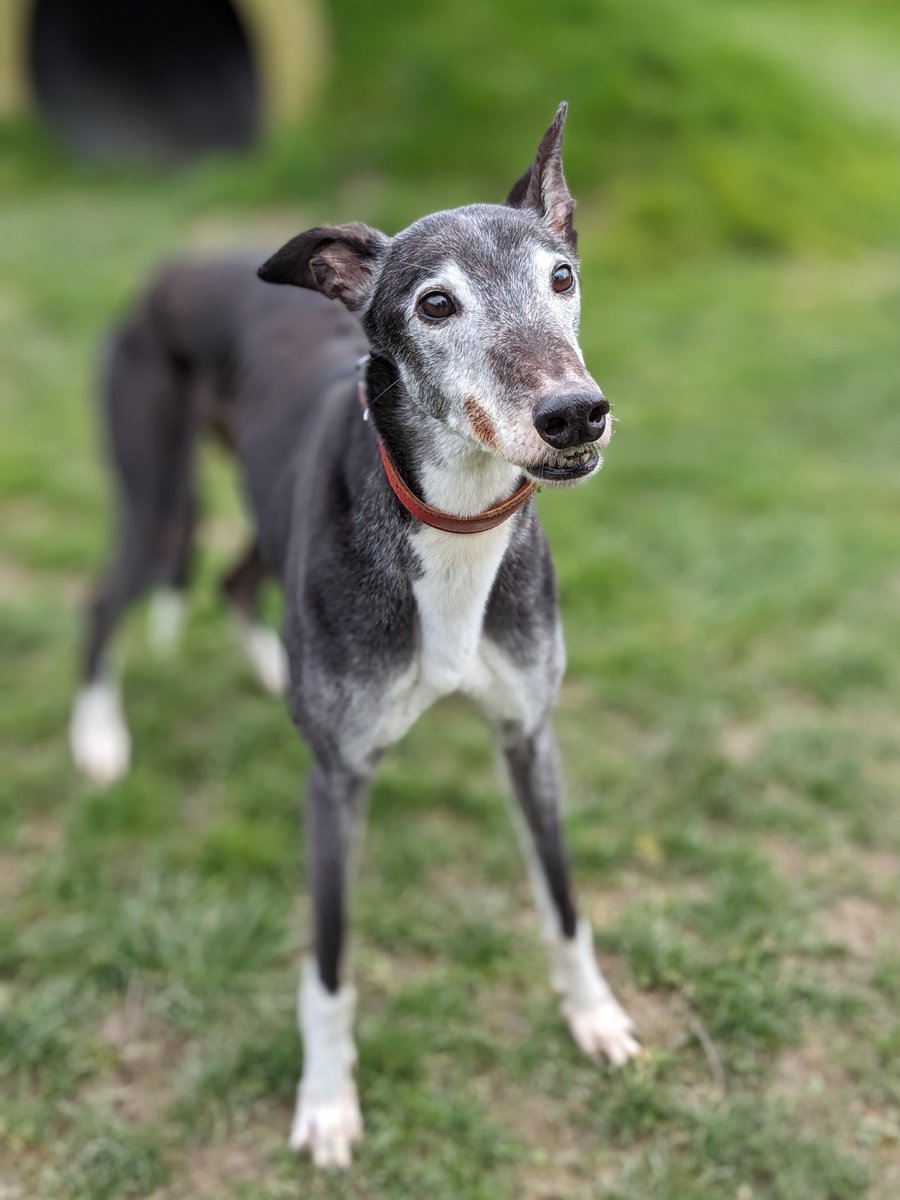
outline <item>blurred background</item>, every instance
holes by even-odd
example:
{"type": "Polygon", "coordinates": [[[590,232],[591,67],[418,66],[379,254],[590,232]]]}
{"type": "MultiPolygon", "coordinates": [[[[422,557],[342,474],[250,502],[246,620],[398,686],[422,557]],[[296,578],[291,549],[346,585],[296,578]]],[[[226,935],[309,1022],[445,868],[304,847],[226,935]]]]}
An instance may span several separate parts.
{"type": "Polygon", "coordinates": [[[588,0],[362,4],[355,0],[5,0],[0,11],[0,636],[2,651],[0,841],[0,1194],[8,1198],[407,1197],[537,1200],[893,1200],[900,1192],[900,814],[900,10],[889,0],[588,0]],[[294,1163],[284,1147],[300,1055],[292,1017],[297,964],[306,935],[300,820],[304,754],[279,703],[258,694],[231,637],[212,582],[240,545],[245,527],[230,468],[212,451],[203,462],[205,516],[186,637],[176,659],[154,658],[137,612],[124,635],[125,698],[137,752],[133,774],[108,792],[76,780],[64,744],[83,600],[106,547],[110,516],[95,404],[95,363],[105,330],[161,256],[252,244],[263,254],[313,224],[359,218],[392,232],[433,208],[502,198],[528,162],[560,99],[571,102],[565,154],[583,255],[585,356],[619,419],[602,475],[584,488],[539,498],[558,568],[570,664],[559,715],[574,865],[607,973],[638,1022],[648,1052],[633,1070],[610,1076],[578,1060],[550,999],[528,898],[485,731],[462,703],[433,711],[383,766],[355,912],[361,1091],[368,1136],[351,1177],[331,1182],[294,1163]]]}

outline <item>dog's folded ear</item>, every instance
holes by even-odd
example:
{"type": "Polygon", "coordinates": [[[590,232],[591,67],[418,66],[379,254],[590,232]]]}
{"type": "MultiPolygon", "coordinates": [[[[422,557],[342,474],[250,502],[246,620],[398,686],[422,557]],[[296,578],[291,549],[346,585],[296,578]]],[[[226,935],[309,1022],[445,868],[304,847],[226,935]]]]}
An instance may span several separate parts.
{"type": "Polygon", "coordinates": [[[361,223],[353,223],[341,226],[315,228],[300,234],[289,241],[257,270],[259,278],[269,283],[288,284],[318,290],[328,297],[342,301],[349,309],[356,311],[366,304],[384,254],[390,240],[386,235],[361,223]]]}
{"type": "Polygon", "coordinates": [[[559,105],[554,121],[543,137],[534,161],[513,187],[506,200],[507,205],[516,208],[532,208],[539,212],[557,234],[575,248],[576,236],[572,222],[575,203],[568,190],[562,168],[562,153],[563,133],[568,105],[564,102],[559,105]]]}

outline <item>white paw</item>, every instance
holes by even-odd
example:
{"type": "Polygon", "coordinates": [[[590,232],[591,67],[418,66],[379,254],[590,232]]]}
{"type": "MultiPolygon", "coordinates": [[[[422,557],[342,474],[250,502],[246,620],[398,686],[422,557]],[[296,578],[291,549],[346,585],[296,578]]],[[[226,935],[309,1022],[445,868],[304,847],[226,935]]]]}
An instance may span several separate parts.
{"type": "Polygon", "coordinates": [[[264,689],[273,694],[281,695],[286,691],[288,680],[288,666],[286,653],[279,635],[273,630],[262,625],[242,622],[239,627],[239,634],[242,645],[255,674],[264,689]]]}
{"type": "Polygon", "coordinates": [[[631,1019],[611,995],[587,1008],[577,1009],[567,1004],[563,1004],[563,1014],[577,1044],[586,1055],[596,1062],[605,1057],[615,1067],[620,1067],[640,1053],[641,1047],[634,1034],[634,1027],[631,1019]]]}
{"type": "Polygon", "coordinates": [[[349,1168],[352,1160],[352,1146],[360,1140],[362,1135],[362,1122],[355,1085],[350,1083],[336,1100],[322,1101],[305,1096],[303,1084],[300,1088],[290,1136],[290,1148],[296,1152],[309,1151],[316,1167],[349,1168]]]}
{"type": "Polygon", "coordinates": [[[148,614],[148,636],[151,646],[156,653],[163,656],[172,654],[178,645],[184,621],[184,598],[182,592],[174,588],[161,588],[155,592],[151,599],[148,614]]]}
{"type": "Polygon", "coordinates": [[[97,681],[83,688],[76,698],[69,727],[69,740],[74,761],[79,770],[96,784],[110,784],[125,775],[129,767],[131,754],[131,739],[124,719],[117,688],[109,683],[97,681]]]}

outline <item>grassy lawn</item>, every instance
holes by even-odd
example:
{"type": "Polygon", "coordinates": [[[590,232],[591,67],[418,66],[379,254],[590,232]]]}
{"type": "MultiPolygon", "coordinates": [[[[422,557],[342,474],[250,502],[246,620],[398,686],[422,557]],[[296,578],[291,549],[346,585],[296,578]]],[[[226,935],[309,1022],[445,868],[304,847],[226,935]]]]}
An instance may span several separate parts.
{"type": "MultiPolygon", "coordinates": [[[[0,1049],[3,1200],[357,1199],[375,1200],[895,1200],[900,1193],[900,341],[900,243],[880,198],[895,166],[872,167],[897,115],[880,86],[897,22],[869,0],[851,39],[834,9],[814,26],[831,58],[827,94],[814,93],[805,4],[716,9],[716,37],[751,41],[760,73],[864,126],[841,186],[858,189],[860,211],[834,214],[817,171],[833,151],[827,131],[809,140],[804,194],[786,151],[739,139],[727,169],[700,151],[681,179],[675,130],[656,178],[648,134],[630,160],[623,132],[593,194],[590,130],[577,133],[582,74],[537,105],[498,165],[484,145],[474,166],[470,110],[441,111],[451,161],[441,175],[421,112],[405,105],[435,80],[398,74],[372,119],[382,141],[369,147],[350,122],[359,94],[323,120],[333,137],[329,170],[294,187],[316,160],[314,129],[298,135],[297,164],[276,144],[258,168],[214,164],[182,178],[96,177],[67,168],[20,130],[4,134],[6,196],[0,209],[0,635],[5,675],[0,720],[0,1049]],[[558,566],[570,666],[557,721],[568,785],[568,827],[583,907],[596,927],[604,968],[639,1024],[647,1050],[639,1065],[615,1075],[580,1061],[551,999],[519,857],[487,735],[472,711],[452,701],[432,711],[385,763],[377,785],[354,921],[361,1096],[368,1135],[349,1177],[320,1177],[285,1149],[300,1052],[292,1008],[307,925],[300,823],[305,753],[279,703],[259,694],[232,640],[212,583],[242,539],[243,520],[227,466],[211,452],[204,464],[206,519],[186,638],[176,660],[153,658],[137,612],[125,634],[126,698],[137,753],[133,774],[108,792],[77,781],[64,746],[82,599],[105,545],[107,498],[90,398],[95,350],[101,331],[151,263],[177,246],[272,245],[319,218],[364,216],[393,228],[439,201],[488,198],[517,173],[559,92],[572,98],[573,181],[582,187],[586,358],[620,418],[603,474],[585,488],[539,498],[558,566]],[[773,194],[765,222],[733,181],[736,175],[773,194]],[[424,148],[420,184],[412,149],[389,136],[389,116],[424,148]],[[393,183],[348,169],[371,154],[393,183]],[[709,225],[690,200],[705,195],[709,225]]],[[[343,2],[335,14],[345,80],[375,32],[343,2]]],[[[680,37],[660,39],[677,66],[704,54],[688,36],[705,9],[691,0],[680,37]]],[[[628,48],[638,35],[623,17],[616,46],[628,48]]],[[[685,103],[679,128],[708,119],[685,103]]]]}

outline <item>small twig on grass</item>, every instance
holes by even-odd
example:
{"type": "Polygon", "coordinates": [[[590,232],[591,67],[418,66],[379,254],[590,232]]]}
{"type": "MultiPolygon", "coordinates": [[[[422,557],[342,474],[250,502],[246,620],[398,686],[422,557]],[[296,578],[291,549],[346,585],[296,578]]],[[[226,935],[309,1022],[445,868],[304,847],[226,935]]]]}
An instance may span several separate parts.
{"type": "Polygon", "coordinates": [[[692,1013],[688,1018],[688,1026],[703,1049],[714,1083],[722,1099],[727,1091],[727,1084],[724,1070],[721,1059],[716,1047],[700,1019],[692,1013]]]}

